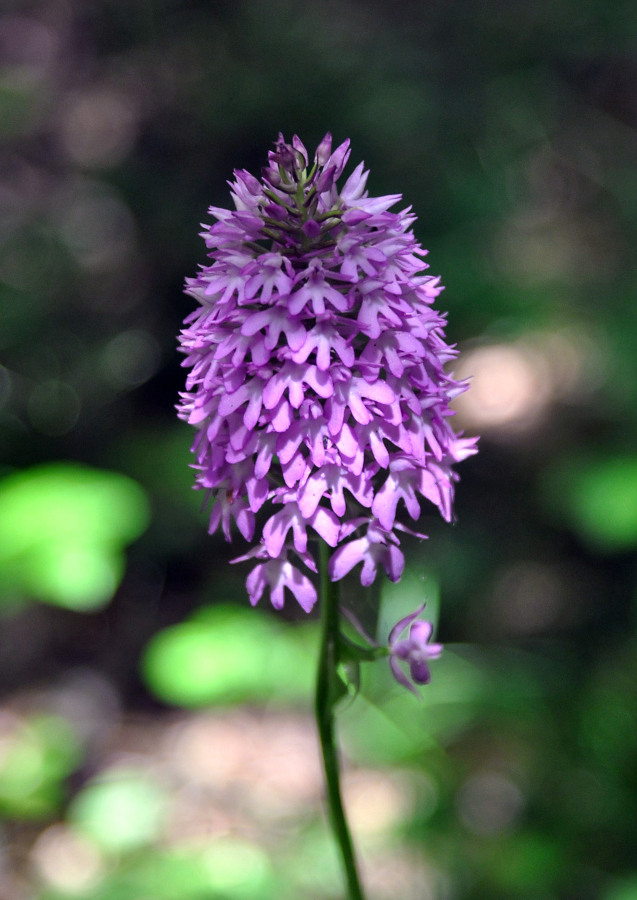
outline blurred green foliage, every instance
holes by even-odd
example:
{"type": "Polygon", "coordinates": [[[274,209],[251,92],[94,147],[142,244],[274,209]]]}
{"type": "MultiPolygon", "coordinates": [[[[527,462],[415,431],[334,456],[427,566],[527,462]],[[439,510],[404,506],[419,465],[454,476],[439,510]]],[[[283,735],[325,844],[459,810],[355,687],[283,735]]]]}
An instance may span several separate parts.
{"type": "Polygon", "coordinates": [[[296,626],[293,630],[269,616],[234,606],[217,605],[199,610],[183,622],[158,633],[147,645],[142,662],[145,677],[152,691],[165,702],[190,708],[239,702],[286,704],[307,700],[311,693],[315,672],[314,662],[318,648],[318,633],[315,625],[296,626]]]}
{"type": "Polygon", "coordinates": [[[96,845],[107,853],[125,852],[152,843],[160,835],[162,813],[166,800],[162,789],[146,776],[124,770],[95,782],[84,788],[74,799],[69,809],[68,820],[77,830],[91,838],[96,845]]]}
{"type": "Polygon", "coordinates": [[[0,760],[0,810],[3,815],[19,819],[47,819],[58,810],[64,798],[64,781],[81,763],[82,749],[73,730],[65,720],[58,716],[40,714],[3,723],[2,734],[3,751],[0,760]]]}
{"type": "Polygon", "coordinates": [[[143,532],[148,523],[148,505],[142,490],[131,480],[117,473],[100,471],[69,463],[52,463],[10,474],[0,481],[0,598],[9,602],[32,598],[77,610],[94,610],[111,599],[121,579],[125,565],[122,549],[143,532]]]}
{"type": "Polygon", "coordinates": [[[620,456],[599,455],[595,457],[584,458],[578,457],[556,463],[545,471],[544,488],[547,506],[562,517],[595,550],[614,552],[628,551],[637,549],[637,456],[620,456]]]}
{"type": "Polygon", "coordinates": [[[637,125],[634,3],[596,0],[530,3],[310,0],[149,2],[8,0],[0,12],[0,633],[0,836],[7,896],[40,900],[322,900],[339,897],[338,869],[301,761],[310,755],[297,732],[285,742],[300,748],[294,765],[262,724],[270,718],[284,730],[310,703],[316,630],[289,604],[280,617],[247,608],[243,567],[228,564],[241,551],[207,535],[201,497],[190,490],[188,428],[175,422],[173,407],[184,380],[175,355],[175,333],[191,306],[182,283],[206,257],[197,229],[209,205],[228,203],[226,180],[235,166],[257,173],[279,129],[313,146],[328,129],[370,167],[372,193],[402,192],[418,216],[416,229],[447,289],[441,298],[471,391],[457,402],[460,425],[483,435],[480,455],[461,466],[456,528],[423,516],[428,542],[404,541],[409,564],[402,584],[363,596],[355,578],[343,584],[344,602],[381,641],[396,620],[424,601],[447,648],[420,703],[393,683],[385,662],[363,667],[360,696],[342,704],[344,746],[369,779],[351,802],[373,900],[635,900],[634,824],[637,819],[637,566],[637,304],[637,125]],[[274,782],[283,810],[263,800],[274,782]],[[182,749],[167,763],[170,734],[182,749]],[[194,750],[178,729],[195,728],[194,750]],[[297,794],[275,780],[282,768],[297,794]]]}

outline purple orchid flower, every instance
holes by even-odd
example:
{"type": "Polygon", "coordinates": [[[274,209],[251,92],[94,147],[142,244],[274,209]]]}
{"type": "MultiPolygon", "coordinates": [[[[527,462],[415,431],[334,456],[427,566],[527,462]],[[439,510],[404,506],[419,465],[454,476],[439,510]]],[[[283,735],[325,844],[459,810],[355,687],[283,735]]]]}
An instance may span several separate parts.
{"type": "Polygon", "coordinates": [[[421,685],[428,684],[431,679],[429,664],[430,660],[439,658],[443,650],[443,644],[429,643],[433,633],[433,626],[432,622],[417,619],[425,608],[424,603],[412,613],[400,620],[392,629],[389,635],[390,668],[396,680],[402,685],[417,695],[417,692],[412,683],[421,685]],[[410,671],[411,683],[400,667],[399,661],[407,663],[410,671]],[[408,637],[400,636],[409,626],[408,637]]]}

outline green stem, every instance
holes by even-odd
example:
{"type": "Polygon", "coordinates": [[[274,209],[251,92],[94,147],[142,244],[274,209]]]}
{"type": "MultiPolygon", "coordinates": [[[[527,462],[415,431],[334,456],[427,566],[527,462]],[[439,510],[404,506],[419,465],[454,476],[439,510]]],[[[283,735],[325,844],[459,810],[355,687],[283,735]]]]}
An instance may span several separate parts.
{"type": "Polygon", "coordinates": [[[322,621],[322,635],[316,688],[315,709],[322,754],[326,784],[329,819],[339,848],[348,890],[348,900],[365,900],[359,879],[353,846],[343,807],[340,786],[340,769],[335,737],[334,711],[336,672],[339,661],[339,619],[337,589],[334,583],[330,581],[327,570],[328,546],[321,541],[320,554],[320,597],[322,621]]]}

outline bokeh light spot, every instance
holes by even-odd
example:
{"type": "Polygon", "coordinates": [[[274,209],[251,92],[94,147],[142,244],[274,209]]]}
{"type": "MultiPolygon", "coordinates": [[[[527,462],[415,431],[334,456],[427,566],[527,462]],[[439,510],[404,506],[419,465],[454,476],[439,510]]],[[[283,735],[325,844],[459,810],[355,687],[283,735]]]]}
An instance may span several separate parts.
{"type": "Polygon", "coordinates": [[[521,814],[524,804],[524,799],[522,793],[509,777],[497,772],[484,771],[471,776],[462,789],[458,797],[458,809],[461,820],[471,832],[481,835],[495,835],[511,829],[521,814]]]}
{"type": "Polygon", "coordinates": [[[60,124],[60,139],[67,154],[75,162],[84,166],[111,166],[122,162],[132,149],[136,136],[136,112],[128,99],[109,89],[97,87],[74,95],[68,99],[60,124]]]}
{"type": "Polygon", "coordinates": [[[455,405],[460,415],[478,429],[494,429],[510,426],[528,428],[536,422],[550,396],[550,385],[545,365],[542,359],[527,348],[519,346],[502,344],[481,347],[467,353],[457,368],[457,374],[459,378],[471,377],[471,389],[456,400],[455,405]]]}
{"type": "Polygon", "coordinates": [[[125,262],[131,257],[136,239],[134,221],[130,210],[118,194],[104,184],[86,179],[79,179],[60,191],[54,199],[52,214],[58,229],[71,254],[81,267],[92,272],[112,268],[125,262]]]}
{"type": "Polygon", "coordinates": [[[158,836],[162,826],[166,804],[164,790],[149,777],[133,770],[112,770],[87,786],[74,798],[69,811],[69,819],[81,833],[87,836],[106,852],[117,852],[130,850],[148,844],[158,836]]]}
{"type": "Polygon", "coordinates": [[[104,872],[104,864],[96,846],[88,840],[64,824],[58,823],[48,827],[40,834],[31,851],[31,861],[41,879],[56,891],[73,894],[80,894],[96,887],[104,872]]]}
{"type": "Polygon", "coordinates": [[[104,350],[103,361],[107,376],[113,385],[118,388],[131,388],[142,384],[150,379],[156,371],[159,363],[160,351],[158,343],[150,333],[141,329],[131,329],[120,334],[109,341],[104,350]]]}
{"type": "Polygon", "coordinates": [[[70,432],[76,424],[79,418],[81,410],[81,400],[74,388],[69,384],[60,380],[52,379],[43,382],[35,387],[29,397],[27,408],[29,418],[34,428],[41,433],[50,437],[62,436],[70,432]]]}

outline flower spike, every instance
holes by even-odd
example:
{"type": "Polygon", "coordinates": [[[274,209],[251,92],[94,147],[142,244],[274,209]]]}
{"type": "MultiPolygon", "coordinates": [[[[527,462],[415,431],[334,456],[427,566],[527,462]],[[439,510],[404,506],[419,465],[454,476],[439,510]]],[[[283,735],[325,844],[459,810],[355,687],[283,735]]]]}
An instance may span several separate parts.
{"type": "Polygon", "coordinates": [[[317,596],[309,573],[315,572],[314,543],[320,537],[333,549],[328,571],[336,581],[361,563],[361,583],[371,584],[380,565],[395,582],[405,567],[398,534],[420,516],[422,502],[434,504],[447,521],[452,517],[456,462],[476,452],[475,439],[465,439],[451,428],[449,402],[468,386],[453,379],[444,366],[457,355],[444,339],[445,318],[433,305],[442,289],[438,278],[425,274],[424,251],[411,231],[415,218],[409,209],[391,212],[401,195],[369,197],[366,188],[368,174],[359,163],[339,191],[338,184],[351,152],[348,139],[334,149],[328,132],[312,157],[296,135],[290,144],[280,135],[259,180],[246,171],[235,171],[230,190],[235,209],[210,208],[214,221],[202,231],[210,260],[185,286],[199,306],[186,320],[180,340],[189,374],[178,415],[199,430],[194,443],[196,485],[212,497],[210,531],[220,527],[228,540],[234,523],[254,549],[244,556],[257,562],[246,584],[252,604],[267,592],[278,609],[288,591],[309,612],[317,596]]]}

